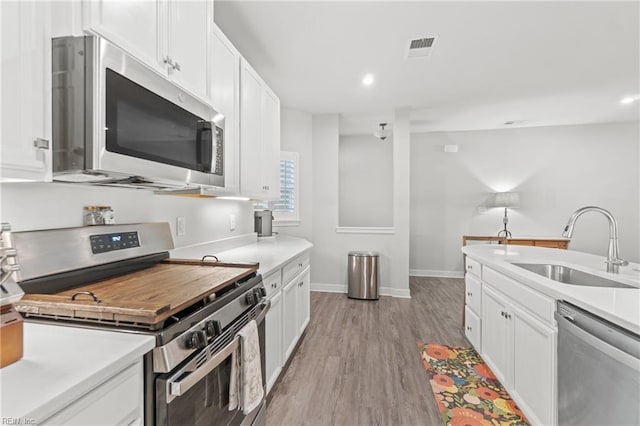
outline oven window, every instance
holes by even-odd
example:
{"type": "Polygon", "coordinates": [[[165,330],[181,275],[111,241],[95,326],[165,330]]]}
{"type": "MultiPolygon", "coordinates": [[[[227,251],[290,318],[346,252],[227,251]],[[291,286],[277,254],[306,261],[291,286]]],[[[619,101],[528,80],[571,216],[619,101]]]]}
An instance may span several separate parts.
{"type": "Polygon", "coordinates": [[[167,407],[167,425],[224,425],[236,423],[233,418],[242,417],[238,411],[228,411],[231,365],[231,357],[229,357],[217,368],[206,376],[185,394],[170,403],[167,407]]]}
{"type": "Polygon", "coordinates": [[[146,89],[138,84],[107,68],[106,73],[106,145],[107,151],[199,171],[207,171],[211,169],[212,134],[210,123],[146,89]]]}

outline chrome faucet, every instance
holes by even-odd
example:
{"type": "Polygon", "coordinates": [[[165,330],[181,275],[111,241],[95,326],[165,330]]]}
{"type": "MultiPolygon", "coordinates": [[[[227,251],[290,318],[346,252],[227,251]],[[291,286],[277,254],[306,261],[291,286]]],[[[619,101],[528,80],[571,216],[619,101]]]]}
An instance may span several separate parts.
{"type": "Polygon", "coordinates": [[[576,220],[583,214],[590,211],[600,212],[609,220],[609,242],[607,259],[605,262],[607,265],[607,272],[614,273],[618,273],[619,266],[627,266],[629,262],[619,257],[617,222],[611,213],[605,209],[594,206],[588,206],[579,209],[573,213],[564,229],[563,236],[569,238],[572,236],[576,220]]]}

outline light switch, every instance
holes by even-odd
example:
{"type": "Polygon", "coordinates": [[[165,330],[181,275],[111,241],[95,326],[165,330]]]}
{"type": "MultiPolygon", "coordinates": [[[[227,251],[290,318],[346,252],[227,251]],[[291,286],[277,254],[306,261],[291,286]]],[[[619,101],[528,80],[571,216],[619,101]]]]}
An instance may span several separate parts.
{"type": "Polygon", "coordinates": [[[184,236],[186,233],[186,218],[181,216],[176,218],[176,232],[177,236],[184,236]]]}
{"type": "Polygon", "coordinates": [[[234,231],[236,228],[236,215],[234,214],[230,214],[229,219],[229,227],[230,231],[234,231]]]}

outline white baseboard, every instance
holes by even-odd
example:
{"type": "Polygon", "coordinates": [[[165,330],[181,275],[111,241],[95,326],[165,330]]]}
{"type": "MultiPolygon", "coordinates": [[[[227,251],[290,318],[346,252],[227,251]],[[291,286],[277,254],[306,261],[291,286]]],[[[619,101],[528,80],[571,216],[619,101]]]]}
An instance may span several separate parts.
{"type": "Polygon", "coordinates": [[[319,292],[340,293],[347,293],[347,285],[336,284],[316,283],[311,283],[310,287],[311,291],[319,292]]]}
{"type": "Polygon", "coordinates": [[[410,291],[409,289],[400,289],[385,287],[381,287],[380,290],[380,295],[385,296],[390,296],[398,298],[411,298],[410,291]]]}
{"type": "MultiPolygon", "coordinates": [[[[342,284],[311,283],[311,291],[318,292],[343,293],[347,293],[347,286],[342,284]]],[[[411,298],[409,289],[399,289],[386,287],[382,287],[378,290],[381,296],[390,296],[400,298],[411,298]]]]}
{"type": "Polygon", "coordinates": [[[426,277],[455,278],[464,278],[464,271],[455,271],[433,270],[428,270],[412,269],[408,272],[410,276],[426,277]]]}

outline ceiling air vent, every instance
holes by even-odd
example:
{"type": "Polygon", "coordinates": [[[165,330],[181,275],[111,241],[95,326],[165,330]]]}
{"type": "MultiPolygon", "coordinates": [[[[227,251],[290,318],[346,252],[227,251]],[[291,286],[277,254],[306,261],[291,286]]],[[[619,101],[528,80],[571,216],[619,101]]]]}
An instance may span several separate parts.
{"type": "Polygon", "coordinates": [[[407,58],[420,57],[425,57],[429,56],[433,48],[435,41],[435,37],[425,37],[421,38],[413,39],[409,41],[409,45],[407,51],[407,58]]]}

